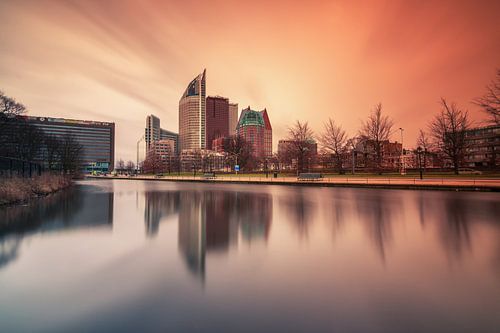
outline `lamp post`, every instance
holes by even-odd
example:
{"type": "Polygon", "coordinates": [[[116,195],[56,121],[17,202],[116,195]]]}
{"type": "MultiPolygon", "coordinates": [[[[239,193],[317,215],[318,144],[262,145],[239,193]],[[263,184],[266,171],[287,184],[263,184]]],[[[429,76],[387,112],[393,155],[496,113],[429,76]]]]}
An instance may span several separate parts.
{"type": "Polygon", "coordinates": [[[401,145],[402,145],[400,157],[400,173],[401,175],[405,175],[406,174],[405,169],[404,158],[403,154],[404,150],[403,145],[403,134],[404,130],[403,128],[399,128],[399,129],[401,133],[401,145]]]}
{"type": "Polygon", "coordinates": [[[423,178],[422,165],[421,161],[422,149],[419,145],[419,147],[417,147],[417,152],[418,162],[420,177],[421,181],[423,178]]]}
{"type": "Polygon", "coordinates": [[[354,138],[351,142],[352,148],[352,173],[354,176],[355,172],[355,147],[354,138]]]}
{"type": "Polygon", "coordinates": [[[136,165],[136,175],[138,175],[139,171],[139,145],[142,140],[144,140],[145,136],[143,134],[140,139],[137,142],[137,154],[136,158],[137,156],[136,165]]]}

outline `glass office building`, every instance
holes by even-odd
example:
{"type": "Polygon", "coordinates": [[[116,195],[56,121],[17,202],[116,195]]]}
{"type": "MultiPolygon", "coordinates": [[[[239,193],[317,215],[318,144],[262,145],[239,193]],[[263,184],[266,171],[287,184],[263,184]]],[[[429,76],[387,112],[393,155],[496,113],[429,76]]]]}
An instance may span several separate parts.
{"type": "Polygon", "coordinates": [[[205,70],[190,82],[179,102],[179,132],[180,150],[191,149],[206,149],[206,117],[206,72],[205,70]]]}
{"type": "Polygon", "coordinates": [[[98,172],[106,173],[112,171],[114,167],[114,163],[115,127],[115,123],[56,118],[25,116],[18,117],[41,129],[46,133],[61,137],[68,134],[73,136],[79,144],[83,146],[82,161],[82,171],[87,173],[98,172]]]}

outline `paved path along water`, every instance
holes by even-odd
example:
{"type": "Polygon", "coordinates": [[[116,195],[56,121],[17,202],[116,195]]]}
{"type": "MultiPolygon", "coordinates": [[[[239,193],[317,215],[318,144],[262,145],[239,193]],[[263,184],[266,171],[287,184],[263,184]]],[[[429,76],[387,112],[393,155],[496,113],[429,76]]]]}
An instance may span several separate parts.
{"type": "Polygon", "coordinates": [[[387,188],[416,189],[422,188],[425,189],[452,189],[473,190],[500,191],[500,179],[466,178],[426,178],[422,179],[416,178],[388,177],[327,177],[316,180],[298,180],[297,177],[281,177],[275,178],[271,175],[268,177],[246,176],[225,176],[225,175],[207,179],[203,175],[195,176],[165,176],[142,175],[140,176],[135,176],[95,177],[99,178],[129,179],[148,180],[185,181],[220,182],[268,184],[305,185],[338,186],[369,187],[387,188]]]}

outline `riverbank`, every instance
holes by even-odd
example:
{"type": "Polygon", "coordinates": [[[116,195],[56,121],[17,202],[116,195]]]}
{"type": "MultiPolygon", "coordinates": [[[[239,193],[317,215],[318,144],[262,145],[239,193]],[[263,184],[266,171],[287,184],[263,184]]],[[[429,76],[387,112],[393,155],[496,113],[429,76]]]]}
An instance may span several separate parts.
{"type": "Polygon", "coordinates": [[[44,174],[44,175],[31,178],[21,178],[17,177],[0,179],[0,206],[25,203],[35,198],[45,196],[59,191],[72,185],[72,181],[70,177],[59,175],[44,174]]]}
{"type": "Polygon", "coordinates": [[[314,186],[331,187],[375,188],[380,189],[434,190],[461,191],[477,191],[500,192],[500,179],[494,178],[489,179],[481,178],[468,178],[464,177],[456,178],[451,177],[443,178],[435,178],[421,179],[417,178],[387,177],[376,176],[372,177],[329,177],[316,180],[299,181],[296,177],[280,177],[276,178],[268,177],[262,177],[239,175],[223,175],[210,179],[206,179],[201,176],[163,176],[144,175],[140,176],[87,176],[87,178],[100,179],[144,180],[149,181],[169,181],[192,182],[215,183],[253,184],[272,185],[314,186]]]}

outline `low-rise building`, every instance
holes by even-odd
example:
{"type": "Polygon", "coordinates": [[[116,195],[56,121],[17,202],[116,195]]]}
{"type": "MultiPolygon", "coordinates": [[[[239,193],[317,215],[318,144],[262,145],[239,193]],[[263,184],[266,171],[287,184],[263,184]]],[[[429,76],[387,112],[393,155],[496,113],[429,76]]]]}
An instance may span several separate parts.
{"type": "MultiPolygon", "coordinates": [[[[355,162],[357,168],[376,168],[377,160],[376,142],[372,140],[359,140],[355,148],[355,162]]],[[[401,167],[402,144],[397,142],[390,142],[389,140],[381,141],[381,165],[382,169],[393,170],[397,170],[401,167]]]]}
{"type": "MultiPolygon", "coordinates": [[[[278,145],[278,157],[280,165],[279,164],[280,169],[286,170],[289,169],[295,169],[297,166],[297,160],[294,155],[294,151],[296,144],[293,140],[279,140],[278,145]]],[[[318,152],[317,143],[312,140],[305,143],[308,150],[304,157],[307,159],[303,162],[308,166],[308,168],[316,163],[318,152]]]]}
{"type": "Polygon", "coordinates": [[[481,168],[498,169],[500,165],[500,126],[497,125],[481,127],[471,129],[466,132],[466,152],[464,158],[464,167],[481,168]]]}

